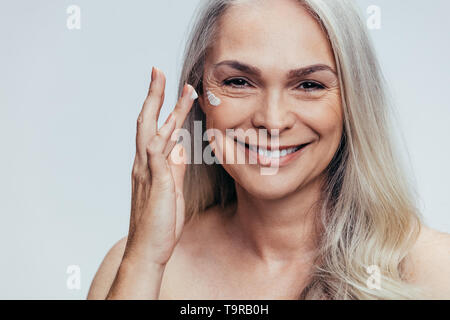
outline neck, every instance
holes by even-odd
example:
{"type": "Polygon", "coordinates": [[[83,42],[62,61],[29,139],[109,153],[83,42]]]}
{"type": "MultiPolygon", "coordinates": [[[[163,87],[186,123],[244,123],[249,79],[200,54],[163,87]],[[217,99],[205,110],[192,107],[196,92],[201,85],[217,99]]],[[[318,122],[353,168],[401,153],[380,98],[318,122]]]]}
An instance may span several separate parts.
{"type": "Polygon", "coordinates": [[[288,264],[295,262],[310,261],[316,253],[318,237],[316,227],[317,210],[320,197],[320,181],[317,179],[301,189],[280,199],[273,200],[259,199],[251,195],[236,183],[237,201],[236,211],[231,220],[231,225],[233,229],[233,236],[254,256],[266,264],[288,264]]]}

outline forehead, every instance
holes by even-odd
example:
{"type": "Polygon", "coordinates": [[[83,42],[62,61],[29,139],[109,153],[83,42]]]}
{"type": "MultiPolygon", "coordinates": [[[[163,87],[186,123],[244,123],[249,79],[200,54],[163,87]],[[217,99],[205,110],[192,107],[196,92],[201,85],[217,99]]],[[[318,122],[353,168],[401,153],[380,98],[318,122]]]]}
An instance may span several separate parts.
{"type": "Polygon", "coordinates": [[[334,67],[334,60],[331,47],[324,32],[319,24],[297,0],[249,0],[235,4],[229,8],[219,21],[218,29],[216,40],[212,47],[211,56],[214,62],[230,59],[240,60],[261,67],[273,67],[275,63],[279,66],[296,67],[321,63],[326,63],[334,67]]]}

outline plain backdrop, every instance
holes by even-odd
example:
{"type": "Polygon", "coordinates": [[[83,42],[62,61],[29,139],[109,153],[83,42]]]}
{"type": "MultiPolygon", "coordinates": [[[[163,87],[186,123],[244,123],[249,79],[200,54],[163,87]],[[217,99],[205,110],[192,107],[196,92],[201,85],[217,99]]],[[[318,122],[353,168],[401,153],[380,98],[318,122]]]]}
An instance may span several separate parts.
{"type": "MultiPolygon", "coordinates": [[[[135,148],[135,124],[148,88],[152,64],[163,70],[167,78],[166,102],[161,115],[163,121],[175,103],[182,53],[189,23],[198,0],[131,1],[105,0],[76,0],[0,1],[0,211],[1,215],[0,232],[0,299],[84,299],[97,268],[110,247],[127,232],[130,206],[131,186],[131,170],[135,148]],[[81,8],[81,30],[69,30],[66,25],[67,9],[72,4],[81,8]],[[79,265],[81,273],[81,289],[67,289],[67,268],[71,265],[79,265]]],[[[425,1],[421,0],[359,0],[362,14],[367,16],[366,9],[370,4],[381,7],[381,29],[370,31],[385,74],[391,86],[399,116],[398,129],[406,140],[405,156],[411,164],[411,177],[416,181],[425,222],[436,229],[450,233],[450,201],[448,183],[450,179],[450,153],[448,148],[450,109],[449,102],[450,48],[448,35],[450,31],[450,2],[446,0],[425,1]]]]}

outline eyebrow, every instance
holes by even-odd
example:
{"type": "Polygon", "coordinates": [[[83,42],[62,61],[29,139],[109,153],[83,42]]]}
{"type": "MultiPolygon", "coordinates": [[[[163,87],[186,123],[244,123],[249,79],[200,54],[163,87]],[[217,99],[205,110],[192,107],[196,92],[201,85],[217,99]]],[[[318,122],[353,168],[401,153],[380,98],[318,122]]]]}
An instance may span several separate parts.
{"type": "MultiPolygon", "coordinates": [[[[337,72],[329,66],[324,64],[316,64],[288,71],[288,78],[303,77],[319,71],[328,71],[332,73],[337,76],[337,72]]],[[[234,69],[253,75],[260,77],[262,73],[261,70],[256,67],[234,60],[226,60],[221,62],[220,62],[213,65],[214,69],[220,66],[228,66],[234,69]]]]}

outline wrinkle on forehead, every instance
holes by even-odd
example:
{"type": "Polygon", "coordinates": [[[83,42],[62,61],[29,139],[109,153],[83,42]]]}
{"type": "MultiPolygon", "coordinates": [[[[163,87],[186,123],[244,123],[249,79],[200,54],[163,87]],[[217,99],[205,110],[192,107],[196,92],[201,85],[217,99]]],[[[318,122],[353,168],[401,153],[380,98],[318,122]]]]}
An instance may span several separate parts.
{"type": "Polygon", "coordinates": [[[334,55],[327,36],[321,25],[299,1],[295,0],[244,0],[232,5],[219,20],[215,41],[209,51],[209,60],[215,62],[226,59],[236,59],[259,62],[263,65],[278,62],[288,64],[292,67],[297,67],[319,63],[327,63],[335,68],[334,55]]]}

